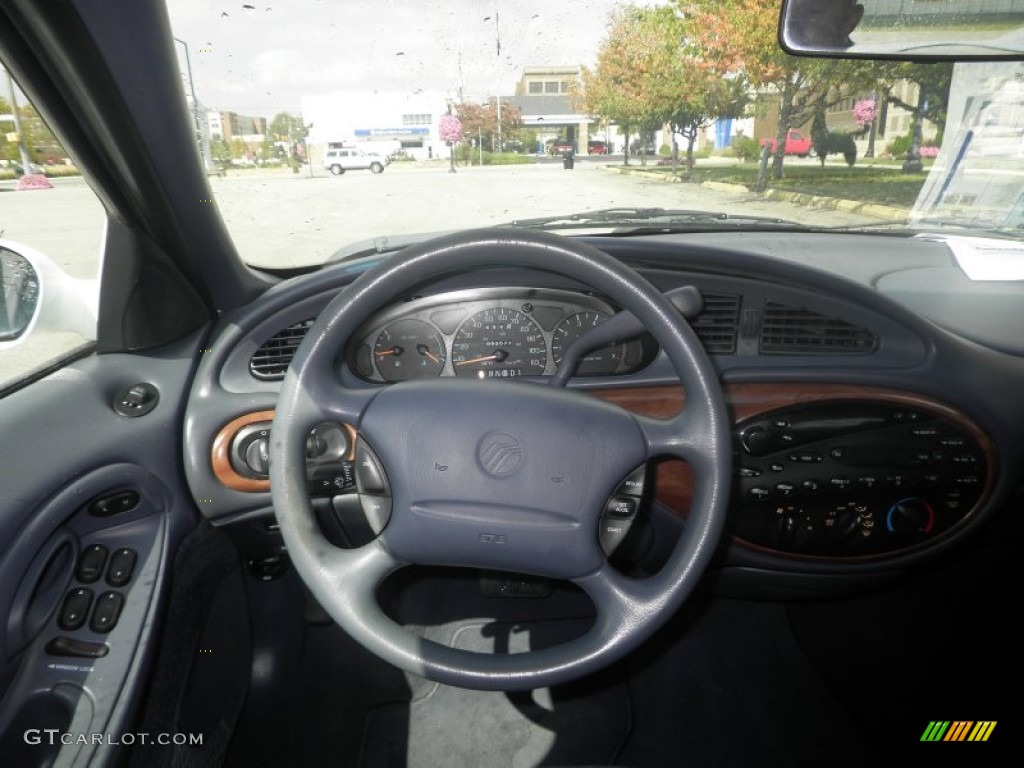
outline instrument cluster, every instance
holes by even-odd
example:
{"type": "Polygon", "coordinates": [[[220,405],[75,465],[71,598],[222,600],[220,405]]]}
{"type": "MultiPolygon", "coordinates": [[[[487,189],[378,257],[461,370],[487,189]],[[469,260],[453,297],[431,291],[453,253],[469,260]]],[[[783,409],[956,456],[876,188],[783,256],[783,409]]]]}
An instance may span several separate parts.
{"type": "MultiPolygon", "coordinates": [[[[443,294],[413,299],[378,314],[366,324],[347,354],[350,368],[364,380],[391,383],[412,379],[451,376],[485,379],[551,375],[556,372],[568,347],[579,337],[611,317],[617,310],[599,297],[560,290],[513,288],[493,288],[443,294]]],[[[622,375],[638,371],[652,360],[657,350],[652,339],[640,338],[618,343],[587,353],[575,375],[622,375]]]]}

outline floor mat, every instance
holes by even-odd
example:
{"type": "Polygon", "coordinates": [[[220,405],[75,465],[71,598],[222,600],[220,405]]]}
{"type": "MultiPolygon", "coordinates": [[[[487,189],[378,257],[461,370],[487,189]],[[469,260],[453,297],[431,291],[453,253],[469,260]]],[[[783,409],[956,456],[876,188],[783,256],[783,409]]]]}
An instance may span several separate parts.
{"type": "MultiPolygon", "coordinates": [[[[480,766],[518,768],[549,765],[611,764],[630,731],[631,717],[628,693],[624,684],[586,681],[516,694],[464,690],[407,676],[413,695],[411,702],[385,705],[368,712],[359,764],[361,768],[480,766]]],[[[487,653],[507,646],[513,653],[530,649],[530,633],[540,628],[526,623],[466,623],[430,629],[432,639],[447,640],[457,648],[487,653]]],[[[543,622],[543,634],[564,630],[568,636],[578,634],[579,622],[543,622]]]]}

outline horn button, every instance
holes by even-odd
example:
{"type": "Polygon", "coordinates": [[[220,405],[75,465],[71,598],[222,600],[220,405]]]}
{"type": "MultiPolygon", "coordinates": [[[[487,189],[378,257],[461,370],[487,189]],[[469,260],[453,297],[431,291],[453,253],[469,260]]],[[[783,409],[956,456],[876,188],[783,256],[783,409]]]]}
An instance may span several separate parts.
{"type": "Polygon", "coordinates": [[[646,459],[646,442],[631,415],[616,406],[560,389],[523,382],[447,381],[413,381],[382,390],[365,412],[359,431],[387,475],[393,511],[386,531],[386,544],[394,556],[407,562],[498,568],[568,579],[595,570],[625,535],[638,503],[637,474],[646,459]]]}

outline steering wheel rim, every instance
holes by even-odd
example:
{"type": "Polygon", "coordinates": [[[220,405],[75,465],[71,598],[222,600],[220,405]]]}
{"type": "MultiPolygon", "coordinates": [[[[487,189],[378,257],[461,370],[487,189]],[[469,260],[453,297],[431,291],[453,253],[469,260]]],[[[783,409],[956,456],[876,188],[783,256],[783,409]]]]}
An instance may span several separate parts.
{"type": "Polygon", "coordinates": [[[726,517],[731,469],[731,446],[726,408],[715,371],[689,325],[656,288],[620,262],[586,244],[547,233],[493,228],[457,234],[409,248],[368,269],[325,307],[298,350],[282,386],[271,435],[270,472],[273,505],[286,546],[297,572],[333,619],[359,643],[389,663],[428,679],[463,687],[494,690],[529,689],[575,679],[622,657],[656,630],[687,598],[712,556],[726,517]],[[535,269],[573,277],[606,294],[645,323],[671,361],[688,399],[683,412],[665,421],[641,417],[580,393],[519,382],[438,380],[362,388],[343,387],[334,368],[339,352],[374,311],[402,294],[451,272],[498,265],[535,269]],[[584,589],[594,603],[598,615],[589,632],[558,646],[516,654],[482,654],[439,645],[411,633],[387,617],[376,602],[377,587],[392,571],[412,563],[494,568],[566,578],[584,589]],[[616,473],[664,455],[688,461],[695,477],[693,502],[684,533],[664,567],[650,578],[631,579],[612,568],[597,546],[597,511],[588,508],[611,487],[594,472],[616,473]],[[342,550],[328,543],[317,525],[306,487],[305,444],[311,426],[328,419],[350,424],[371,440],[391,476],[396,510],[381,535],[358,549],[342,550]],[[478,499],[473,495],[512,487],[485,467],[478,449],[489,435],[508,426],[500,412],[487,416],[500,402],[515,404],[517,435],[522,435],[523,464],[528,502],[517,506],[478,499]],[[460,408],[469,410],[446,441],[468,490],[456,489],[449,476],[429,471],[433,448],[395,420],[394,413],[415,408],[423,412],[451,397],[459,397],[460,408]],[[547,445],[550,429],[584,430],[598,448],[573,463],[563,477],[545,478],[554,456],[547,445]],[[498,541],[518,546],[485,547],[498,541]]]}

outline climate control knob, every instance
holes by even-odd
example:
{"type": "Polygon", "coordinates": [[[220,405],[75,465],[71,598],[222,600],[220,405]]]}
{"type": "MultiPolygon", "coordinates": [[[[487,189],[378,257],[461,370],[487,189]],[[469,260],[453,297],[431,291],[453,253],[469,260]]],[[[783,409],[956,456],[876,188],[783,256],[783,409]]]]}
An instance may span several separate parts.
{"type": "Polygon", "coordinates": [[[889,509],[886,516],[886,528],[892,532],[911,532],[930,533],[934,526],[935,516],[932,507],[923,499],[916,497],[909,497],[900,500],[893,504],[889,509]]]}

